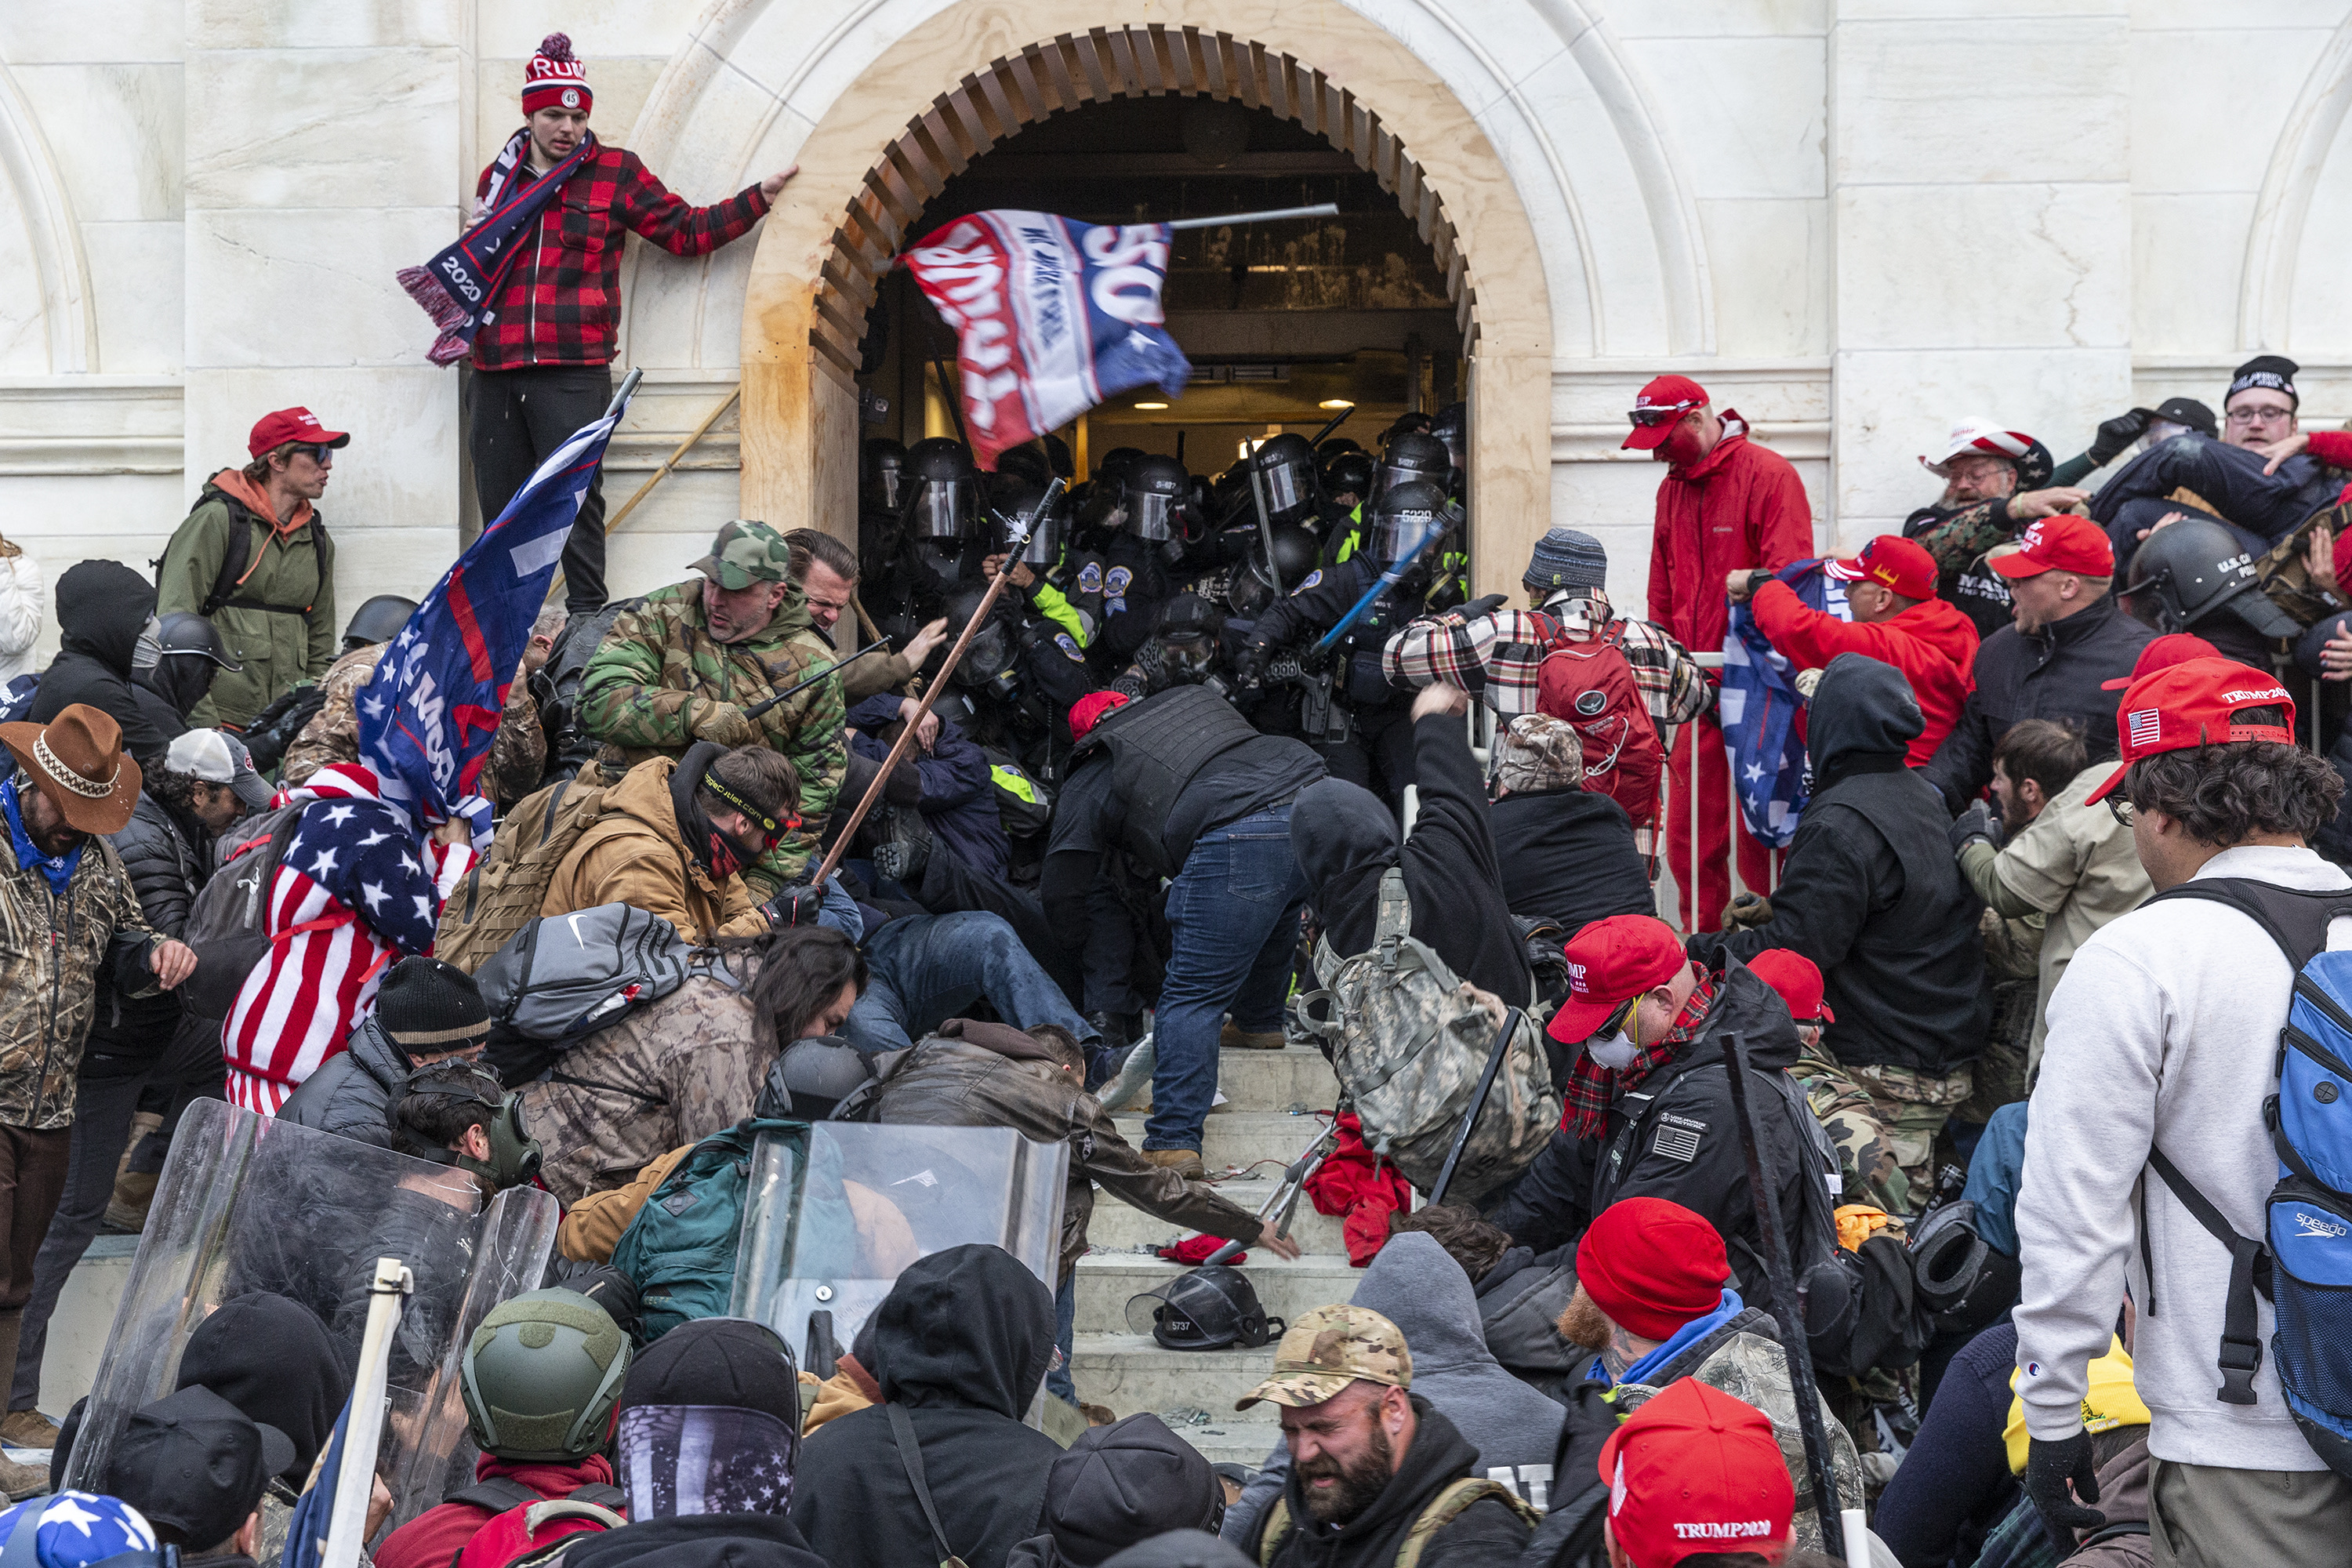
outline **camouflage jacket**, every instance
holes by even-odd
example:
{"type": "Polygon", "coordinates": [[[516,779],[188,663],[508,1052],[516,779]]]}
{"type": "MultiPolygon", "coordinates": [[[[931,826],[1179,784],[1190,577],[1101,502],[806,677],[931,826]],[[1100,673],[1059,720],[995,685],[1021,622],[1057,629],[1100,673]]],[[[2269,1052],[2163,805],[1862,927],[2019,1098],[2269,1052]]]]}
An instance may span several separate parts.
{"type": "MultiPolygon", "coordinates": [[[[1644,1384],[1620,1383],[1612,1396],[1620,1415],[1627,1415],[1668,1384],[1687,1375],[1755,1406],[1769,1418],[1796,1489],[1792,1542],[1797,1549],[1819,1553],[1825,1550],[1788,1364],[1773,1319],[1761,1311],[1747,1308],[1654,1372],[1644,1384]]],[[[1840,1509],[1864,1507],[1864,1482],[1853,1438],[1817,1392],[1824,1433],[1832,1452],[1832,1493],[1840,1509]]]]}
{"type": "Polygon", "coordinates": [[[155,994],[142,970],[148,948],[158,937],[145,917],[117,853],[104,837],[90,837],[63,895],[55,895],[38,868],[21,868],[0,838],[0,1124],[48,1131],[69,1126],[74,1118],[79,1065],[101,984],[109,984],[109,956],[117,950],[115,973],[142,981],[131,994],[155,994]]]}
{"type": "MultiPolygon", "coordinates": [[[[835,649],[815,631],[799,591],[793,589],[769,626],[754,638],[723,646],[709,638],[697,579],[656,591],[635,609],[623,611],[586,667],[581,688],[581,723],[587,732],[605,743],[604,761],[626,767],[656,756],[681,756],[696,738],[692,731],[701,711],[713,702],[748,708],[802,679],[834,658],[835,649]]],[[[845,773],[845,706],[839,678],[822,679],[756,720],[769,744],[793,763],[800,780],[802,826],[748,870],[745,879],[760,900],[801,877],[816,847],[845,773]]]]}
{"type": "MultiPolygon", "coordinates": [[[[322,765],[359,760],[356,693],[367,685],[387,645],[380,643],[351,651],[337,660],[320,683],[325,701],[287,751],[280,778],[289,788],[301,784],[322,765]]],[[[502,808],[536,791],[545,764],[546,742],[528,680],[518,671],[479,779],[479,792],[502,808]]]]}

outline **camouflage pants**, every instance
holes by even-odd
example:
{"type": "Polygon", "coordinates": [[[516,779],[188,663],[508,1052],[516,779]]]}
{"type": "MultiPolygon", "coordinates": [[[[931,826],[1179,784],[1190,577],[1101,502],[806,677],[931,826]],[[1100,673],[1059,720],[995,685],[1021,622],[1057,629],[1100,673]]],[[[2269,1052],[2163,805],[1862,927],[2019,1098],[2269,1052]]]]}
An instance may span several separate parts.
{"type": "Polygon", "coordinates": [[[1933,1194],[1935,1139],[1956,1108],[1969,1098],[1974,1081],[1972,1067],[1964,1065],[1948,1075],[1937,1076],[1897,1066],[1885,1064],[1845,1067],[1846,1076],[1872,1100],[1895,1160],[1922,1203],[1933,1194]]]}
{"type": "Polygon", "coordinates": [[[1909,1214],[1908,1184],[1872,1098],[1818,1044],[1805,1048],[1791,1071],[1837,1152],[1842,1177],[1842,1203],[1872,1205],[1895,1215],[1909,1214]]]}

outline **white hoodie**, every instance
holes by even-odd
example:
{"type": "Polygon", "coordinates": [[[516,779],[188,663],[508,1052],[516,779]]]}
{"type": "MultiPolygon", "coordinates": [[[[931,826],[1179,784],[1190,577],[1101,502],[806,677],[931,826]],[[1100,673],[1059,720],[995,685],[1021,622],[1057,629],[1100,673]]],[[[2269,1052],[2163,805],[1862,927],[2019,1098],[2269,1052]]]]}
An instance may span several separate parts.
{"type": "MultiPolygon", "coordinates": [[[[2139,1310],[2134,1358],[2136,1389],[2153,1414],[2149,1452],[2172,1462],[2244,1469],[2308,1472],[2324,1468],[2286,1409],[2270,1342],[2275,1330],[2270,1303],[2257,1300],[2263,1355],[2252,1407],[2220,1403],[2217,1363],[2231,1257],[2145,1165],[2153,1142],[2243,1236],[2260,1238],[2279,1163],[2262,1120],[2294,978],[2284,953],[2247,915],[2204,900],[2147,904],[2100,929],[2075,954],[2048,1005],[2048,1041],[2032,1101],[2015,1220],[2023,1266],[2022,1300],[2017,1310],[2019,1390],[2032,1436],[2057,1440],[2079,1431],[2087,1363],[2108,1349],[2126,1283],[2139,1310]]],[[[2242,847],[2207,861],[2197,879],[2238,878],[2309,891],[2352,888],[2344,871],[2306,848],[2242,847]]],[[[2352,920],[2331,922],[2328,948],[2352,947],[2352,920]]]]}

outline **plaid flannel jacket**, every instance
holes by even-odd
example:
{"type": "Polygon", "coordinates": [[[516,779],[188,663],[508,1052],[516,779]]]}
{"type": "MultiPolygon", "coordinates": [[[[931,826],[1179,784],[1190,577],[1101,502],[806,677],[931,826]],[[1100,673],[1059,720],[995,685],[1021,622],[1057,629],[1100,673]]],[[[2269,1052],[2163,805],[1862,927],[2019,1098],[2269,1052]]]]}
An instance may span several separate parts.
{"type": "MultiPolygon", "coordinates": [[[[701,257],[744,235],[769,208],[756,184],[720,203],[697,208],[667,189],[630,151],[600,143],[541,214],[538,227],[522,242],[532,247],[513,265],[494,304],[494,316],[474,340],[470,360],[478,369],[499,372],[537,364],[604,365],[613,357],[621,300],[619,273],[626,231],[635,231],[678,257],[701,257]]],[[[487,191],[491,170],[486,168],[478,185],[478,204],[487,191]]]]}
{"type": "MultiPolygon", "coordinates": [[[[1479,696],[1504,721],[1537,710],[1538,670],[1542,659],[1559,637],[1589,637],[1615,620],[1608,600],[1597,593],[1591,598],[1558,599],[1543,613],[1507,607],[1473,616],[1458,609],[1416,619],[1390,637],[1383,650],[1385,669],[1391,681],[1418,689],[1442,679],[1479,696]]],[[[1673,637],[1647,621],[1616,620],[1622,651],[1663,742],[1671,747],[1674,726],[1688,721],[1709,708],[1714,694],[1704,672],[1673,637]]]]}

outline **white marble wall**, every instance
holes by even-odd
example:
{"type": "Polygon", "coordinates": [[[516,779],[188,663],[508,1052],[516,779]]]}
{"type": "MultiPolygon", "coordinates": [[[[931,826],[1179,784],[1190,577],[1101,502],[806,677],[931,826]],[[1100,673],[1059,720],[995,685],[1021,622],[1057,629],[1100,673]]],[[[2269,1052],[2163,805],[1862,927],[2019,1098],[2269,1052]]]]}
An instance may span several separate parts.
{"type": "MultiPolygon", "coordinates": [[[[1888,529],[1936,488],[1915,462],[1956,416],[1982,412],[2034,431],[2064,457],[2110,412],[2178,391],[2214,400],[2230,364],[2264,346],[2304,359],[2313,417],[2352,415],[2352,299],[2335,263],[2352,238],[2352,0],[1347,0],[1431,63],[1493,142],[1536,233],[1553,321],[1551,516],[1606,540],[1621,599],[1642,601],[1656,468],[1615,450],[1630,394],[1656,368],[1694,374],[1801,467],[1826,548],[1888,529]]],[[[0,527],[57,570],[93,552],[144,565],[208,473],[242,457],[244,431],[261,410],[299,402],[355,433],[325,505],[343,546],[342,598],[423,587],[446,563],[467,520],[457,375],[423,363],[430,328],[391,278],[455,233],[480,164],[515,125],[521,61],[559,24],[590,62],[600,132],[636,148],[689,200],[713,200],[783,160],[860,68],[948,1],[574,0],[556,12],[510,0],[110,0],[106,5],[0,5],[0,527]]],[[[651,378],[607,474],[615,506],[734,382],[750,241],[703,262],[636,250],[628,263],[627,353],[651,378]]],[[[667,582],[736,504],[732,417],[615,541],[616,590],[667,582]]],[[[1014,0],[1000,6],[1004,47],[1025,41],[1014,0]]]]}

